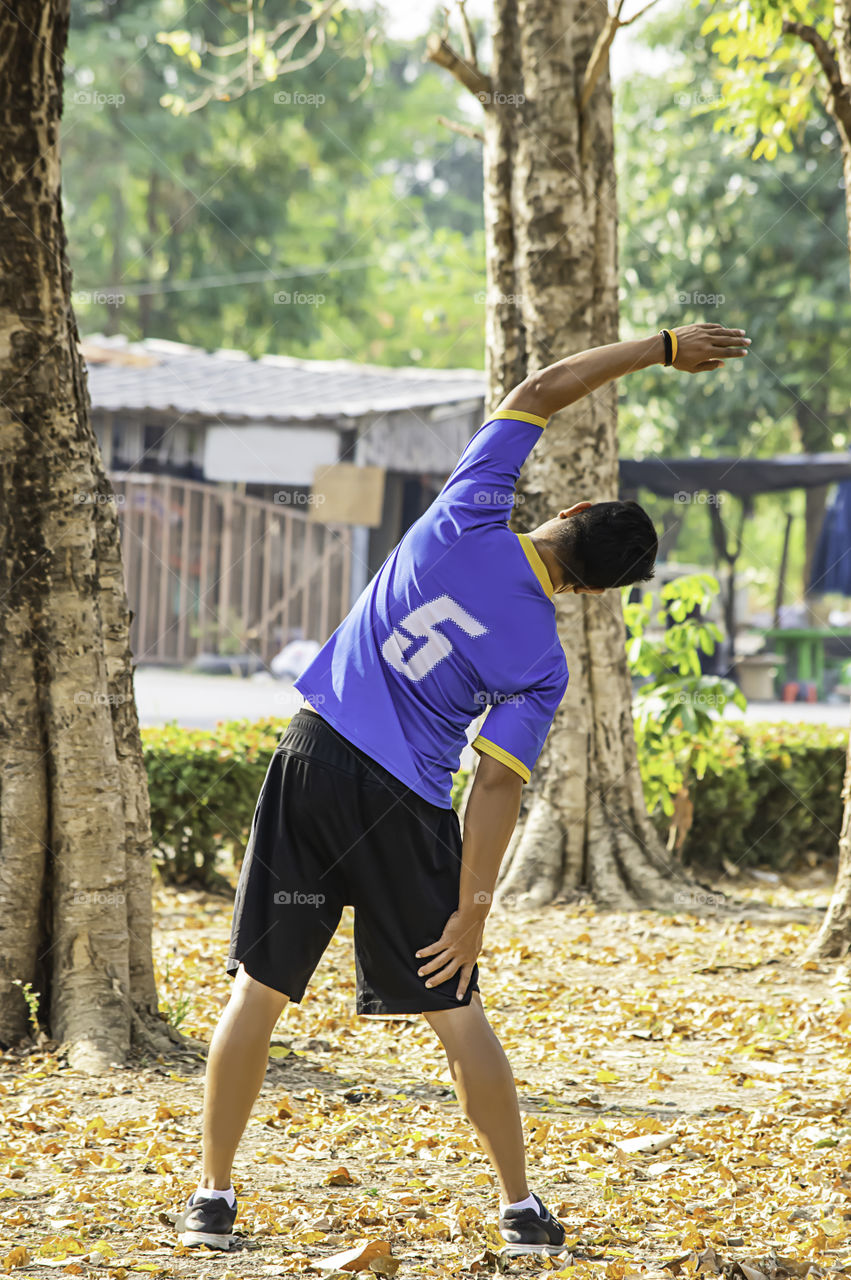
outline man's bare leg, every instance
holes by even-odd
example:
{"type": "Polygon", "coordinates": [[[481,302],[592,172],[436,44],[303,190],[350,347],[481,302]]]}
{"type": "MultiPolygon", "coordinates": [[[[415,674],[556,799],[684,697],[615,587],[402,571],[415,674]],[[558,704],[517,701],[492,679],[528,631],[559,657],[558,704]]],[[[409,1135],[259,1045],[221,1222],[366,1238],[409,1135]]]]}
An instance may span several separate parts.
{"type": "Polygon", "coordinates": [[[271,1035],[288,997],[256,981],[240,965],[229,1001],[216,1027],[209,1050],[205,1080],[201,1188],[226,1190],[230,1187],[232,1162],[266,1073],[271,1035]]]}
{"type": "Polygon", "coordinates": [[[526,1178],[523,1132],[514,1078],[504,1051],[485,1015],[479,994],[474,991],[470,1005],[424,1015],[443,1044],[458,1099],[497,1175],[503,1203],[516,1203],[525,1199],[529,1194],[526,1178]]]}

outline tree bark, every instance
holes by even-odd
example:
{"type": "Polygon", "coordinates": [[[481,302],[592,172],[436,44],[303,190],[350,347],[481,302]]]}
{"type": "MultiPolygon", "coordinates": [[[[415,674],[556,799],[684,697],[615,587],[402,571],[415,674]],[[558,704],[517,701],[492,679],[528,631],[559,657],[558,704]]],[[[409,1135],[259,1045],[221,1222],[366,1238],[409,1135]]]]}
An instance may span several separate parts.
{"type": "Polygon", "coordinates": [[[61,202],[59,133],[70,0],[21,0],[14,10],[0,8],[0,111],[5,137],[4,195],[0,213],[0,364],[3,386],[0,402],[0,482],[5,510],[0,585],[7,612],[0,637],[0,659],[9,684],[0,742],[0,904],[0,1041],[12,1042],[27,1030],[27,1010],[19,984],[28,984],[39,994],[39,1022],[68,1049],[71,1065],[96,1072],[125,1057],[133,1033],[156,1038],[156,994],[151,953],[151,851],[147,787],[133,693],[127,605],[115,501],[90,423],[86,377],[73,310],[61,202]]]}
{"type": "MultiPolygon", "coordinates": [[[[842,146],[849,242],[851,246],[851,0],[836,0],[834,8],[835,64],[831,63],[831,51],[817,50],[829,85],[828,105],[838,126],[842,146]]],[[[820,929],[807,951],[806,958],[829,958],[847,955],[851,949],[851,738],[843,792],[844,807],[839,849],[839,863],[837,877],[830,903],[820,929]]]]}
{"type": "MultiPolygon", "coordinates": [[[[529,373],[575,351],[618,339],[617,228],[611,90],[603,40],[609,10],[602,0],[494,0],[494,65],[485,105],[485,198],[488,259],[487,362],[490,408],[529,373]],[[598,52],[593,78],[586,75],[595,48],[598,52]]],[[[558,625],[571,673],[570,685],[530,784],[525,788],[521,818],[507,854],[498,893],[503,900],[535,905],[582,887],[608,907],[667,905],[697,901],[684,874],[668,859],[646,814],[636,756],[622,611],[618,592],[603,597],[569,596],[558,602],[558,625]]],[[[528,530],[573,501],[614,499],[618,494],[617,391],[611,384],[555,417],[546,428],[546,441],[525,466],[518,489],[518,527],[528,530]]]]}
{"type": "Polygon", "coordinates": [[[839,845],[839,860],[837,876],[829,906],[820,928],[804,954],[803,959],[830,958],[841,958],[851,953],[851,737],[849,737],[849,747],[843,791],[844,810],[839,845]]]}

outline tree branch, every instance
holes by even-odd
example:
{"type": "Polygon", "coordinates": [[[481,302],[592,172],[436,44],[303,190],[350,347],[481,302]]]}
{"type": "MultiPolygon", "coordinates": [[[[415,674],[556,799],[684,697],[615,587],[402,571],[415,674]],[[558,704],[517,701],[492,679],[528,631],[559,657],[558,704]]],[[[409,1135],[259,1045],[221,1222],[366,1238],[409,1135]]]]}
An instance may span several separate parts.
{"type": "Polygon", "coordinates": [[[595,87],[608,62],[608,53],[619,28],[629,26],[656,4],[659,0],[651,0],[629,19],[623,20],[621,16],[625,0],[619,0],[614,13],[609,13],[586,66],[580,98],[580,110],[584,110],[588,103],[595,87]]]}
{"type": "Polygon", "coordinates": [[[466,11],[466,0],[457,0],[457,6],[460,14],[463,46],[465,58],[470,65],[478,69],[477,52],[475,38],[466,11]]]}
{"type": "Polygon", "coordinates": [[[480,142],[484,142],[484,135],[482,131],[476,129],[472,126],[453,121],[444,116],[440,115],[437,118],[437,122],[447,128],[461,135],[480,142]]]}
{"type": "Polygon", "coordinates": [[[847,140],[851,143],[851,98],[848,86],[843,82],[839,64],[832,47],[813,26],[796,21],[784,20],[782,26],[783,33],[796,36],[813,48],[824,71],[829,85],[833,102],[833,113],[845,132],[847,140]]]}
{"type": "Polygon", "coordinates": [[[428,38],[424,60],[431,61],[448,70],[458,82],[482,102],[487,104],[492,94],[492,83],[489,76],[482,72],[477,64],[471,64],[459,55],[444,36],[433,32],[428,38]]]}

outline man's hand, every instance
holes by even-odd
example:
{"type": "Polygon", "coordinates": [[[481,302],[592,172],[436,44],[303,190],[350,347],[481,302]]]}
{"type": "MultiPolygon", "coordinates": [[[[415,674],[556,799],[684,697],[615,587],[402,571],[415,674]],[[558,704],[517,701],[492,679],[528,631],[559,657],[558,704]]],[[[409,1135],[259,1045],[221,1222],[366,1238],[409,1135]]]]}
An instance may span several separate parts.
{"type": "Polygon", "coordinates": [[[481,909],[456,910],[449,918],[439,940],[415,952],[417,957],[433,957],[417,971],[420,976],[427,976],[426,987],[432,988],[447,980],[460,969],[457,999],[463,999],[481,948],[486,914],[485,904],[481,909]]]}
{"type": "Polygon", "coordinates": [[[673,329],[678,345],[676,358],[673,365],[676,369],[691,373],[713,370],[722,367],[726,359],[741,358],[747,355],[751,340],[745,337],[745,331],[741,329],[728,329],[716,323],[697,323],[673,329]]]}

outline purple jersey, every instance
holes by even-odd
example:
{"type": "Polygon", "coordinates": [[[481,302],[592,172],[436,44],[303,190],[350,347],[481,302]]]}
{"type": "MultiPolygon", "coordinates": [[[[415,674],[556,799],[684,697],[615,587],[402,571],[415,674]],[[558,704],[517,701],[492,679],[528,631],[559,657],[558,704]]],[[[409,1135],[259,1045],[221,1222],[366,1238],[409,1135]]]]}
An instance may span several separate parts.
{"type": "Polygon", "coordinates": [[[490,707],[474,748],[505,763],[528,781],[568,682],[566,659],[557,635],[552,584],[545,566],[528,537],[511,532],[508,525],[519,469],[541,434],[547,419],[516,411],[498,411],[472,438],[440,494],[402,539],[306,671],[296,680],[296,687],[329,724],[427,801],[444,808],[451,805],[451,783],[471,722],[490,707]]]}

